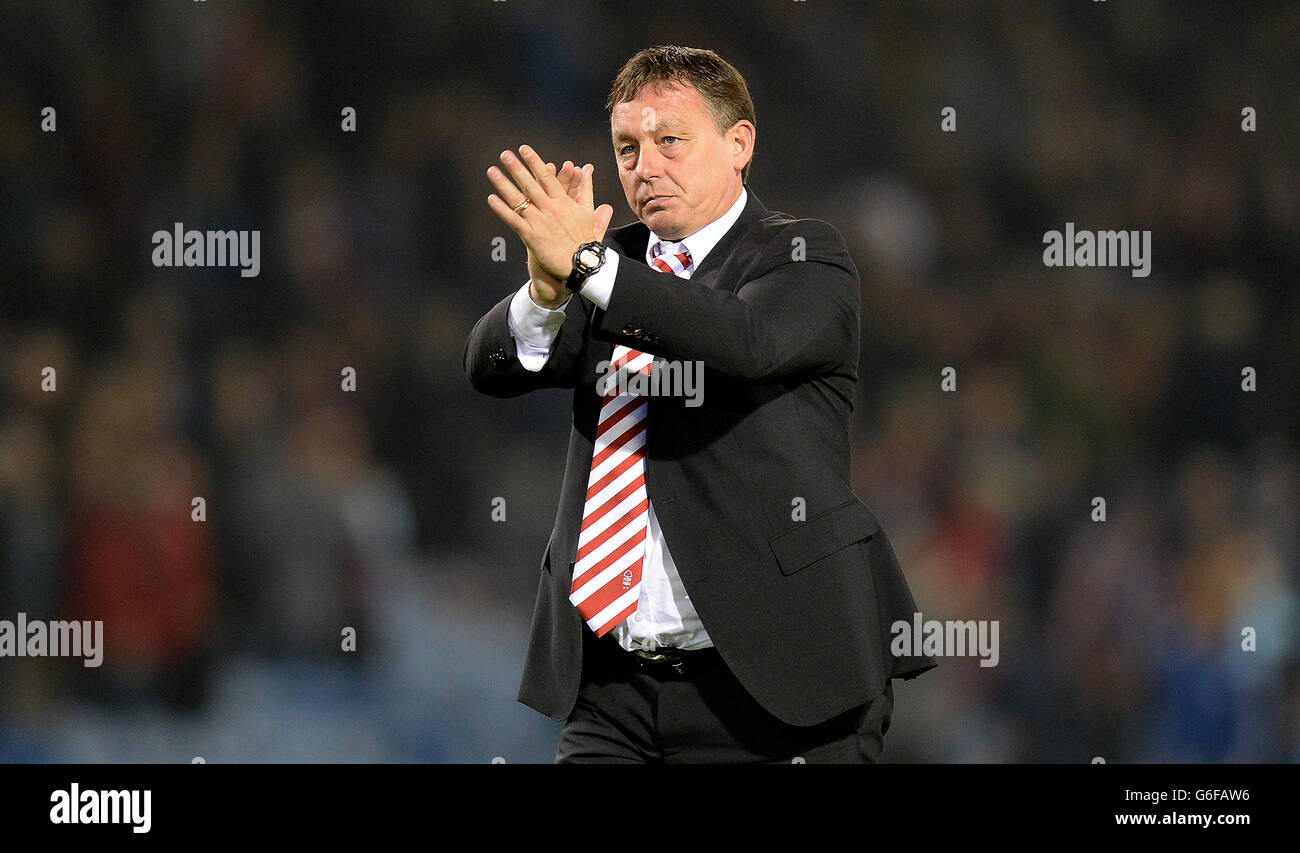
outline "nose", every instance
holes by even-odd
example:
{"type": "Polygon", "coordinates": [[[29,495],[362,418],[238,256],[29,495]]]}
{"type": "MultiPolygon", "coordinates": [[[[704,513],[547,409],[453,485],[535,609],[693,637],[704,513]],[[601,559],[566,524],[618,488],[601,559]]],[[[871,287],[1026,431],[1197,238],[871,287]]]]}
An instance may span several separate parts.
{"type": "Polygon", "coordinates": [[[643,181],[649,181],[660,177],[662,159],[655,146],[643,146],[638,154],[638,158],[635,172],[638,178],[643,181]]]}

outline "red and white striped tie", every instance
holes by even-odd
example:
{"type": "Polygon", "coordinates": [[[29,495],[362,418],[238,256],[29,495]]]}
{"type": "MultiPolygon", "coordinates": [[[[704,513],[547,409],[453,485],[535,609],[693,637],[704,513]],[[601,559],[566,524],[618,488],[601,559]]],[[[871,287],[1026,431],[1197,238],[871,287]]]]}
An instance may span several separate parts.
{"type": "MultiPolygon", "coordinates": [[[[611,381],[600,410],[572,584],[570,600],[598,638],[636,612],[638,606],[648,524],[648,498],[645,486],[645,454],[647,398],[634,394],[618,394],[618,386],[611,381]]],[[[689,277],[693,261],[684,243],[658,242],[653,248],[651,265],[659,271],[689,277]]],[[[613,349],[610,370],[650,375],[653,356],[619,344],[613,349]]]]}

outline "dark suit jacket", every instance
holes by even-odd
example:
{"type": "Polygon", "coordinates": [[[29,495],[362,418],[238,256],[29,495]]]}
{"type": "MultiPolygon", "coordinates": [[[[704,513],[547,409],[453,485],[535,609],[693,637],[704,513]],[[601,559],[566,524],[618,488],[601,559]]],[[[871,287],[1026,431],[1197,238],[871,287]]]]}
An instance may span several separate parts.
{"type": "Polygon", "coordinates": [[[619,343],[666,358],[704,362],[703,405],[688,408],[681,397],[651,396],[648,409],[646,487],[685,588],[721,658],[753,697],[774,716],[794,725],[813,725],[876,697],[890,678],[912,678],[937,665],[931,656],[896,657],[890,653],[890,624],[911,620],[916,607],[892,548],[873,514],[851,491],[848,431],[859,359],[860,281],[841,234],[825,222],[767,211],[751,189],[741,216],[686,281],[643,263],[650,231],[640,221],[608,232],[603,242],[622,256],[606,311],[577,295],[565,305],[566,317],[543,370],[523,369],[507,326],[509,295],[476,324],[465,348],[464,365],[473,387],[489,395],[508,398],[541,388],[574,388],[568,458],[554,528],[540,567],[539,586],[519,701],[560,721],[572,713],[580,683],[585,625],[568,599],[599,409],[597,364],[619,343]]]}

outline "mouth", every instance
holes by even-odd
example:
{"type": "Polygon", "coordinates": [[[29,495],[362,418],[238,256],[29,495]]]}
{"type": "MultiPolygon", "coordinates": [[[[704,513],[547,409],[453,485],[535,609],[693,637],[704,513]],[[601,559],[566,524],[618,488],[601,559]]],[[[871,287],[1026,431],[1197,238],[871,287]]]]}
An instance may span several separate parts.
{"type": "Polygon", "coordinates": [[[643,204],[643,210],[645,210],[656,204],[660,204],[667,201],[672,196],[660,195],[656,195],[648,198],[643,204]]]}

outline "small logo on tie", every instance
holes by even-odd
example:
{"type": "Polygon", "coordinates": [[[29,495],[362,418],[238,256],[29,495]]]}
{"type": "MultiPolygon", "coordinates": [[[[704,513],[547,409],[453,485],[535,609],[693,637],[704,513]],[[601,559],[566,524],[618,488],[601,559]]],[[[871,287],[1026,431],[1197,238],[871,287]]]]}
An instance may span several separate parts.
{"type": "Polygon", "coordinates": [[[633,581],[633,572],[629,567],[623,574],[623,584],[624,588],[629,588],[633,581]]]}

